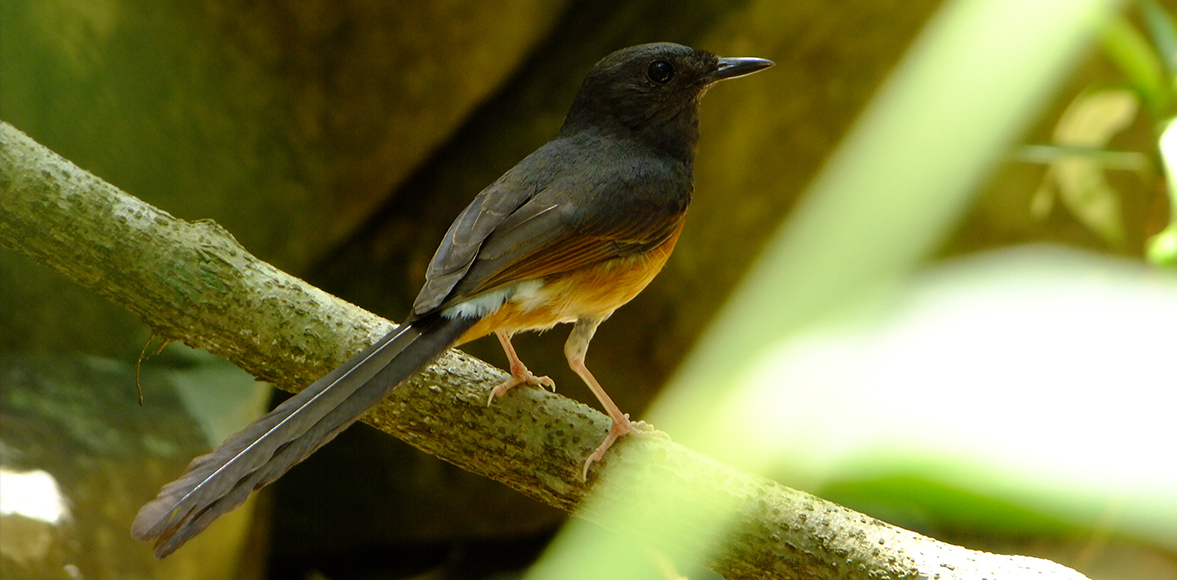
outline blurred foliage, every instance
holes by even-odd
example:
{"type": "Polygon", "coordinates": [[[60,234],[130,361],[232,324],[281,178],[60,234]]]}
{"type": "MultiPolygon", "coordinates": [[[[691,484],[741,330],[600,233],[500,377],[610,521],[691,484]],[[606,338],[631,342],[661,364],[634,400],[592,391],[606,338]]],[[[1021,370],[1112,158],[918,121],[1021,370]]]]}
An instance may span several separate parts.
{"type": "Polygon", "coordinates": [[[1126,14],[1110,18],[1102,26],[1099,37],[1103,54],[1115,64],[1122,76],[1121,87],[1090,86],[1080,92],[1055,126],[1053,145],[1024,146],[1017,155],[1021,160],[1049,164],[1050,168],[1033,202],[1033,213],[1042,219],[1049,212],[1055,195],[1078,220],[1101,237],[1113,248],[1121,248],[1125,244],[1119,194],[1103,174],[1110,170],[1129,170],[1138,172],[1147,178],[1166,178],[1171,218],[1168,226],[1147,241],[1144,257],[1157,266],[1177,266],[1177,136],[1170,132],[1177,108],[1177,28],[1172,13],[1154,0],[1140,0],[1136,4],[1142,24],[1136,24],[1126,14]],[[1155,149],[1151,151],[1118,151],[1108,148],[1112,138],[1131,124],[1138,115],[1144,115],[1154,132],[1155,149]]]}
{"type": "MultiPolygon", "coordinates": [[[[1177,541],[1177,472],[1165,460],[1177,438],[1165,418],[1173,404],[1171,327],[1177,326],[1177,286],[1164,276],[1093,255],[1044,252],[1009,253],[926,267],[1009,147],[1035,120],[1089,43],[1125,35],[1115,2],[1039,1],[1018,3],[946,2],[839,146],[654,407],[652,422],[692,448],[889,520],[989,550],[1007,540],[1075,542],[1059,559],[1073,567],[1094,562],[1074,556],[1109,536],[1139,542],[1141,552],[1170,554],[1177,541]]],[[[1086,87],[1054,131],[1062,143],[1026,149],[1025,158],[1056,163],[1047,176],[1066,206],[1111,245],[1126,243],[1118,201],[1100,190],[1104,167],[1155,172],[1154,153],[1106,151],[1107,140],[1141,114],[1169,113],[1172,88],[1157,89],[1155,67],[1141,60],[1135,70],[1154,83],[1146,101],[1131,88],[1086,87]],[[1101,163],[1097,172],[1081,165],[1089,158],[1101,163]]],[[[598,562],[592,555],[623,550],[616,539],[595,536],[574,522],[566,532],[577,548],[548,555],[533,577],[618,577],[618,562],[598,562]]],[[[697,525],[702,506],[669,504],[641,533],[663,535],[687,546],[686,530],[722,528],[728,521],[697,525]]],[[[1004,550],[1043,554],[1027,542],[1004,550]]],[[[634,513],[657,511],[649,505],[632,505],[634,513]]],[[[1153,577],[1177,572],[1161,566],[1153,577]]]]}

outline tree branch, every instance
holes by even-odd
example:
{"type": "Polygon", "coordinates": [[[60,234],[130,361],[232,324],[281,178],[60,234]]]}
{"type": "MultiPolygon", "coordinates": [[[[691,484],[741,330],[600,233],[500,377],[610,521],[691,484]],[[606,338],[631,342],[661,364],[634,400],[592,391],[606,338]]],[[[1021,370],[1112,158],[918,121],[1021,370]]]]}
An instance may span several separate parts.
{"type": "MultiPolygon", "coordinates": [[[[729,578],[1013,578],[1084,578],[1077,573],[1048,561],[983,553],[941,543],[722,464],[666,440],[648,437],[622,443],[603,462],[628,467],[594,479],[594,502],[580,506],[590,487],[579,481],[581,463],[608,431],[609,419],[586,406],[538,389],[521,389],[487,407],[486,392],[506,376],[499,369],[452,350],[369,413],[363,420],[421,449],[472,472],[491,477],[527,495],[625,534],[642,529],[652,514],[630,509],[623,518],[607,516],[614,498],[638,496],[636,505],[705,505],[719,516],[734,517],[727,536],[697,535],[696,545],[656,546],[684,555],[715,554],[702,563],[729,578]]],[[[230,234],[211,221],[185,222],[130,196],[44,148],[7,123],[0,123],[0,244],[23,253],[133,312],[160,335],[225,357],[253,375],[295,392],[341,363],[391,328],[391,323],[328,294],[251,256],[230,234]]]]}

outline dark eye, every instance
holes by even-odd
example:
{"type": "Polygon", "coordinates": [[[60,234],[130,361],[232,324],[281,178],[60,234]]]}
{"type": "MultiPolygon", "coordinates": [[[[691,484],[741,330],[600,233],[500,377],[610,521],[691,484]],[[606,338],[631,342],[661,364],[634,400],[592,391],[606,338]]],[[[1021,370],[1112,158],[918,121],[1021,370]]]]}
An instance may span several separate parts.
{"type": "Polygon", "coordinates": [[[665,84],[673,78],[675,71],[673,65],[666,61],[659,60],[651,62],[648,66],[646,73],[648,78],[652,81],[659,84],[665,84]]]}

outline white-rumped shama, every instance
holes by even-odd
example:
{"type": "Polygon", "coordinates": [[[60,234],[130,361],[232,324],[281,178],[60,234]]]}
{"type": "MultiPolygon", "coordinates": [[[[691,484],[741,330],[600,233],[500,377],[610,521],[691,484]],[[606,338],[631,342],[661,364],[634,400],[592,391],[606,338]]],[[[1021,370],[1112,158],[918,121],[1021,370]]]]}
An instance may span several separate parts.
{"type": "Polygon", "coordinates": [[[426,280],[406,321],[361,353],[231,437],[211,453],[194,459],[181,478],[163,487],[156,498],[141,508],[131,529],[135,538],[154,542],[157,558],[166,556],[208,526],[215,518],[241,505],[253,491],[273,481],[351,424],[404,380],[451,347],[495,332],[510,360],[511,377],[491,392],[491,401],[517,384],[552,385],[547,377],[535,377],[517,357],[509,338],[518,331],[546,329],[560,323],[575,322],[564,349],[571,368],[585,381],[613,420],[608,436],[584,463],[583,476],[619,437],[651,428],[628,420],[584,365],[587,348],[598,325],[640,292],[662,268],[678,239],[693,190],[693,163],[698,137],[698,101],[712,83],[760,71],[773,63],[759,58],[719,58],[712,53],[670,43],[653,43],[616,51],[594,65],[576,95],[559,134],[479,193],[451,225],[427,269],[426,280]]]}

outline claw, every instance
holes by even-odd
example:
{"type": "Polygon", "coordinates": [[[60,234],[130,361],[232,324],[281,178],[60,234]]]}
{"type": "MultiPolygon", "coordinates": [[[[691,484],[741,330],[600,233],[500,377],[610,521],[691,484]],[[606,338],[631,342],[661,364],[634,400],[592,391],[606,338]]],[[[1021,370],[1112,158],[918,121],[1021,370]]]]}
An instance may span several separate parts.
{"type": "Polygon", "coordinates": [[[491,406],[495,398],[505,395],[508,390],[522,384],[545,387],[555,391],[554,381],[546,376],[538,377],[531,373],[526,367],[522,367],[519,374],[514,373],[508,379],[501,383],[492,390],[488,399],[487,407],[491,406]]]}
{"type": "Polygon", "coordinates": [[[531,373],[519,358],[511,344],[509,335],[503,331],[496,331],[496,335],[500,342],[509,361],[511,376],[492,390],[487,403],[488,408],[496,398],[502,396],[510,389],[521,384],[525,384],[550,388],[554,393],[555,389],[554,381],[546,376],[538,377],[531,373]]]}
{"type": "Polygon", "coordinates": [[[582,472],[582,481],[587,481],[587,474],[592,464],[601,460],[605,454],[619,438],[628,435],[654,436],[668,438],[664,432],[659,431],[644,421],[629,421],[629,414],[623,414],[624,421],[614,421],[606,438],[585,461],[582,472]]]}

